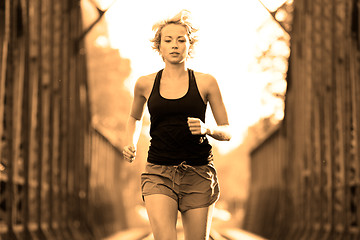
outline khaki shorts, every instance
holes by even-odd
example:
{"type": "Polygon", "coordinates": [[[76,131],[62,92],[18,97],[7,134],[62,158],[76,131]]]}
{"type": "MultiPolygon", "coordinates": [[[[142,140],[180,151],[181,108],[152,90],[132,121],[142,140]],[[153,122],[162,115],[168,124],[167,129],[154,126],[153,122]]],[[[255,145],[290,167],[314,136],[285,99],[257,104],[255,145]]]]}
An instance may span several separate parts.
{"type": "Polygon", "coordinates": [[[208,165],[198,166],[193,166],[187,165],[185,161],[178,165],[174,166],[158,165],[147,162],[145,172],[141,175],[142,197],[154,194],[164,194],[174,199],[178,204],[179,211],[184,212],[190,209],[200,208],[209,206],[217,201],[219,197],[219,186],[215,169],[213,163],[209,163],[208,165]]]}

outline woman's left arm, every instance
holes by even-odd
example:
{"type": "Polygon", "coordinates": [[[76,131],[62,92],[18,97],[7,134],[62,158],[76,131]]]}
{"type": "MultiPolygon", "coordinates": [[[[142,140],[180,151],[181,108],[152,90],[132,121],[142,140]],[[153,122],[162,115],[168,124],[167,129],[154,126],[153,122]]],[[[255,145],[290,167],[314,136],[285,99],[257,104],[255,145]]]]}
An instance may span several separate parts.
{"type": "Polygon", "coordinates": [[[218,84],[215,78],[210,75],[206,75],[207,99],[208,100],[214,117],[217,124],[217,126],[209,126],[203,123],[200,119],[194,118],[189,118],[188,121],[189,127],[192,134],[206,134],[218,140],[223,141],[229,141],[231,138],[231,133],[227,113],[218,84]]]}

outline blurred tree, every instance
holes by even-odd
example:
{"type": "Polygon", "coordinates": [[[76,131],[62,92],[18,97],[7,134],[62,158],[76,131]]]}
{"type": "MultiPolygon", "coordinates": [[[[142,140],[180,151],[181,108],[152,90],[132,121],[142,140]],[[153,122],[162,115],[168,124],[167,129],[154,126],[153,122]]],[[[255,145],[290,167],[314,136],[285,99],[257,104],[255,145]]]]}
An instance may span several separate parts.
{"type": "Polygon", "coordinates": [[[287,84],[286,80],[288,67],[288,63],[290,55],[290,40],[291,24],[293,16],[293,0],[287,0],[279,7],[273,11],[269,10],[264,3],[260,1],[264,7],[269,11],[269,20],[264,22],[258,29],[259,39],[257,46],[258,52],[256,57],[256,61],[252,65],[253,70],[264,73],[267,82],[263,90],[262,100],[263,106],[267,109],[262,119],[249,129],[249,135],[254,134],[258,134],[261,140],[262,131],[267,132],[271,131],[276,125],[284,119],[284,102],[286,94],[287,84]],[[258,130],[255,130],[257,127],[262,129],[258,130]]]}
{"type": "Polygon", "coordinates": [[[100,18],[104,10],[99,9],[100,4],[93,1],[82,1],[83,15],[85,25],[85,29],[91,28],[91,31],[87,32],[86,39],[86,44],[88,64],[89,84],[91,97],[92,117],[94,126],[115,145],[121,148],[123,141],[122,135],[124,134],[127,118],[129,112],[131,97],[130,93],[124,86],[124,81],[127,79],[131,72],[130,60],[122,58],[118,50],[110,47],[106,22],[104,18],[100,18]]]}

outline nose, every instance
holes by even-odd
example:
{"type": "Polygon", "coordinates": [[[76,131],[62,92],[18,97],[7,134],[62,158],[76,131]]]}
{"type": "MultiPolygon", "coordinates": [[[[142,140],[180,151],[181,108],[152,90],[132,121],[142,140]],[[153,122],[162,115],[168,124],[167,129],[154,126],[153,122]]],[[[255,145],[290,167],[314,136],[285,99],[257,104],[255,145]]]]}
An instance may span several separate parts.
{"type": "Polygon", "coordinates": [[[173,44],[172,49],[177,49],[178,47],[178,45],[176,41],[174,41],[173,44]]]}

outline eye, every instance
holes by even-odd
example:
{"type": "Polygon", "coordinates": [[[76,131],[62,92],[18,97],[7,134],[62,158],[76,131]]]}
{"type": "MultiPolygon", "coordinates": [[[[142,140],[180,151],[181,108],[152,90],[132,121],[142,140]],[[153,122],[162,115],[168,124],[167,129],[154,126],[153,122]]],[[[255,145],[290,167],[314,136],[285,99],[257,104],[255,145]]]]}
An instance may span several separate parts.
{"type": "Polygon", "coordinates": [[[170,40],[164,40],[164,42],[168,43],[172,41],[170,40]]]}

